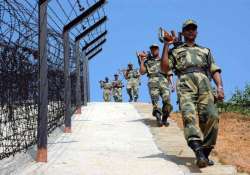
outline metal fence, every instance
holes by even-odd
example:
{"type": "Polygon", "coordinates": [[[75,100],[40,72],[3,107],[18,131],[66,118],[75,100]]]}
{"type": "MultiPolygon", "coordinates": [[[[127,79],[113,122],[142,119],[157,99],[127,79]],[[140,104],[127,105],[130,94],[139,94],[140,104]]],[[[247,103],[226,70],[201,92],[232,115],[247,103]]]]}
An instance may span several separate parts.
{"type": "MultiPolygon", "coordinates": [[[[0,0],[0,160],[15,154],[23,150],[27,150],[30,146],[36,144],[39,140],[38,132],[40,103],[39,98],[40,90],[44,87],[40,87],[39,81],[40,79],[39,74],[41,70],[39,59],[40,59],[39,52],[39,3],[44,1],[34,1],[24,0],[20,1],[12,0],[0,0]]],[[[87,29],[103,16],[103,9],[96,14],[89,14],[88,18],[84,19],[74,30],[69,33],[69,56],[70,98],[70,106],[65,106],[65,69],[63,29],[64,25],[70,22],[73,12],[77,18],[80,12],[83,13],[99,1],[81,0],[67,0],[69,8],[68,12],[63,8],[63,4],[57,0],[52,0],[47,13],[48,17],[47,32],[47,80],[48,84],[47,105],[47,120],[46,125],[48,135],[56,128],[64,123],[65,119],[65,108],[69,108],[71,116],[77,108],[77,61],[75,37],[83,31],[85,32],[84,39],[80,44],[81,47],[85,46],[86,49],[96,43],[88,44],[97,36],[101,33],[103,29],[99,27],[86,33],[87,29]],[[57,6],[61,9],[61,14],[66,16],[64,20],[60,15],[56,13],[52,6],[57,6]],[[57,18],[59,22],[54,21],[57,18]]],[[[80,81],[81,91],[84,91],[86,76],[84,72],[86,68],[83,64],[83,58],[81,55],[80,60],[80,81]]],[[[81,104],[87,98],[81,93],[81,104]]]]}
{"type": "Polygon", "coordinates": [[[36,143],[37,125],[38,103],[38,83],[37,81],[39,68],[37,58],[38,57],[37,50],[37,42],[35,42],[38,33],[37,30],[37,26],[32,24],[33,20],[31,14],[29,19],[25,19],[25,16],[29,15],[24,7],[16,3],[8,1],[1,1],[0,6],[0,159],[7,157],[27,148],[35,143],[36,143]]]}

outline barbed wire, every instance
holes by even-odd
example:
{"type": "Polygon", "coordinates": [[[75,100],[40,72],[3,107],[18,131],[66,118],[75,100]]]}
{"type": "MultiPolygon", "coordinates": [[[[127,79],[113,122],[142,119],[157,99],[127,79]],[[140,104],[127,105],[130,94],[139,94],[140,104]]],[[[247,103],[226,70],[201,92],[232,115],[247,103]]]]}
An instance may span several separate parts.
{"type": "MultiPolygon", "coordinates": [[[[26,149],[37,142],[38,97],[39,93],[38,82],[39,67],[38,42],[39,33],[38,24],[38,1],[33,1],[25,0],[21,1],[15,0],[0,0],[0,160],[15,154],[26,149]]],[[[64,78],[63,39],[62,35],[63,27],[70,21],[79,15],[97,1],[81,0],[67,0],[68,6],[58,0],[51,0],[48,6],[48,38],[47,42],[48,58],[48,131],[50,134],[54,129],[63,124],[64,118],[64,78]]],[[[75,47],[74,38],[105,15],[104,9],[102,8],[77,25],[74,29],[70,31],[70,68],[71,90],[71,110],[73,114],[76,107],[76,94],[75,90],[76,74],[76,64],[75,56],[73,51],[75,47]]],[[[81,47],[93,39],[106,29],[106,25],[102,25],[93,31],[81,41],[81,47]]],[[[81,69],[81,75],[83,70],[81,69]]]]}

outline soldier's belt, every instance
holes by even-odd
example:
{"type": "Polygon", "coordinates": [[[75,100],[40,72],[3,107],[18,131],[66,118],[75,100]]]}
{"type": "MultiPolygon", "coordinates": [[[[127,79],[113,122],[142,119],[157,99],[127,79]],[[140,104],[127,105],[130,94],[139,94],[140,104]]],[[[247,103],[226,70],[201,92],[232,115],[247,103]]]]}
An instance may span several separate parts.
{"type": "Polygon", "coordinates": [[[155,73],[151,74],[148,74],[149,79],[150,78],[157,77],[166,77],[166,74],[160,73],[155,73]]]}
{"type": "Polygon", "coordinates": [[[187,74],[196,72],[205,74],[206,76],[206,72],[203,68],[197,67],[188,67],[190,68],[186,68],[186,69],[179,72],[178,75],[179,76],[187,74]]]}
{"type": "Polygon", "coordinates": [[[139,78],[135,76],[131,76],[133,77],[128,77],[128,79],[134,79],[139,78]]]}

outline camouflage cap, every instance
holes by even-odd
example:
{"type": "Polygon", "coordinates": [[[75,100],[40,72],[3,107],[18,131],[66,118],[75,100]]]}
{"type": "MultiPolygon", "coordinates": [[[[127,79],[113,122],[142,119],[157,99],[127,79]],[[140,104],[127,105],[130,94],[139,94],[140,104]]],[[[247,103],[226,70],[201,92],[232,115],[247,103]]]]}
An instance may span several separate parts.
{"type": "Polygon", "coordinates": [[[128,64],[128,66],[132,66],[133,65],[130,61],[128,64]]]}
{"type": "Polygon", "coordinates": [[[197,28],[198,27],[197,22],[191,19],[186,20],[183,24],[182,29],[183,29],[190,25],[193,25],[197,28]]]}
{"type": "Polygon", "coordinates": [[[158,44],[152,44],[150,47],[150,49],[153,48],[159,48],[158,44]]]}

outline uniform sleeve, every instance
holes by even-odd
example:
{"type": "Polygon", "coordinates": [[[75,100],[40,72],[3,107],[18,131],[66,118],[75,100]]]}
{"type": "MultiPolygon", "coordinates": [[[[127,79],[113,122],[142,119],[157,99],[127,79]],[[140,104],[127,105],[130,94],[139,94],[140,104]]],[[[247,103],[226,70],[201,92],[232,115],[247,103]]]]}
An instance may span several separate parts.
{"type": "Polygon", "coordinates": [[[147,65],[148,60],[145,60],[144,63],[144,65],[146,69],[146,73],[148,73],[148,63],[147,65]]]}
{"type": "Polygon", "coordinates": [[[221,69],[215,62],[213,57],[211,53],[211,51],[209,51],[208,56],[208,61],[210,69],[210,71],[212,75],[216,72],[217,72],[221,73],[221,69]]]}
{"type": "Polygon", "coordinates": [[[169,73],[170,71],[173,75],[174,63],[174,58],[175,60],[173,53],[172,55],[172,51],[170,51],[169,54],[169,70],[170,68],[169,73]]]}

